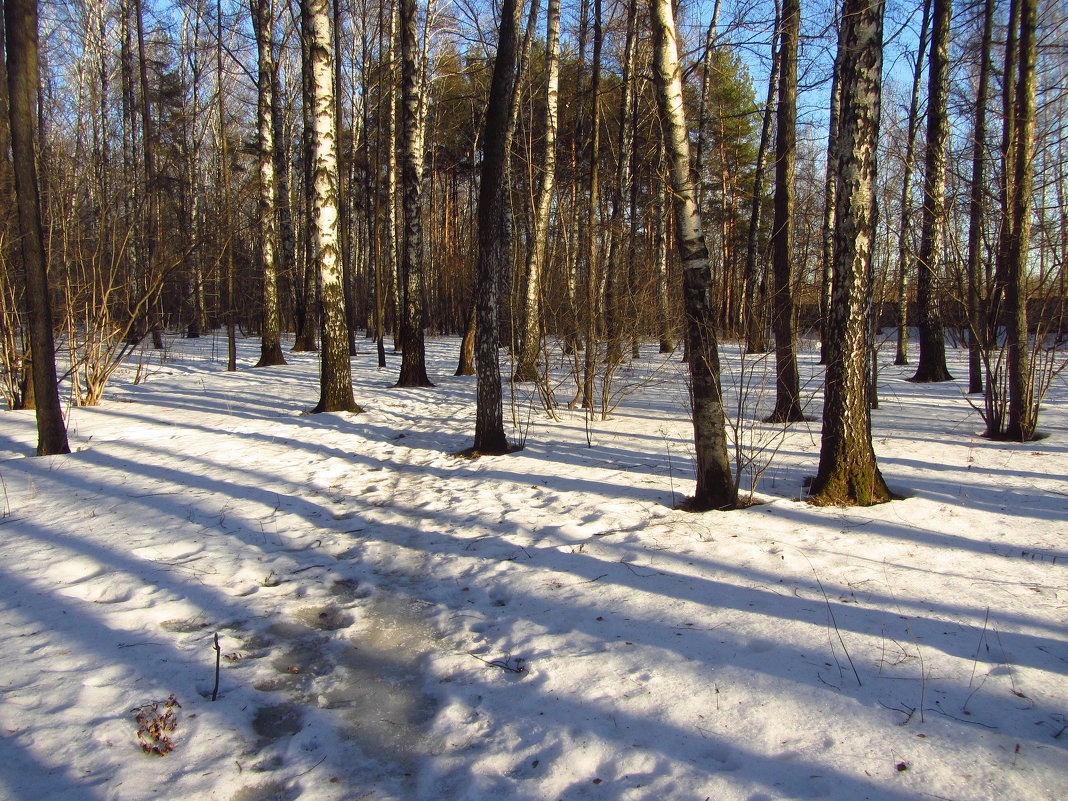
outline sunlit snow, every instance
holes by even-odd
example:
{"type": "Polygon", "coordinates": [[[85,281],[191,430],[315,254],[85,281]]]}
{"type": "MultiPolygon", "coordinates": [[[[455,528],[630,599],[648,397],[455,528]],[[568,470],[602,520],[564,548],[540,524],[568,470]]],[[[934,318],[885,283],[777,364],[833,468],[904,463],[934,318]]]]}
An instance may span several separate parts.
{"type": "MultiPolygon", "coordinates": [[[[242,341],[239,373],[225,373],[225,341],[172,339],[164,353],[144,350],[110,388],[102,407],[68,410],[72,455],[29,459],[36,441],[33,412],[0,412],[0,798],[21,801],[204,799],[255,801],[656,799],[773,801],[778,799],[1059,801],[1068,787],[1068,385],[1056,378],[1039,425],[1050,437],[1027,445],[986,441],[960,381],[924,387],[905,382],[913,369],[883,364],[873,437],[888,485],[907,499],[871,508],[818,508],[805,503],[803,484],[818,462],[821,371],[812,342],[801,347],[810,422],[783,429],[756,422],[771,409],[773,364],[724,346],[725,384],[749,477],[757,473],[756,503],[740,511],[694,515],[673,509],[694,488],[684,364],[647,346],[640,361],[615,375],[607,421],[565,408],[575,389],[564,364],[555,365],[560,421],[548,419],[531,384],[517,385],[505,415],[519,453],[469,460],[452,456],[472,444],[475,378],[452,378],[460,343],[452,338],[427,341],[433,389],[393,389],[400,357],[378,372],[370,344],[353,361],[355,397],[367,414],[304,415],[318,400],[317,356],[287,353],[288,366],[253,370],[259,342],[242,341]],[[170,754],[144,754],[134,711],[172,695],[179,704],[170,754]]],[[[966,376],[962,351],[952,352],[957,376],[966,376]]]]}

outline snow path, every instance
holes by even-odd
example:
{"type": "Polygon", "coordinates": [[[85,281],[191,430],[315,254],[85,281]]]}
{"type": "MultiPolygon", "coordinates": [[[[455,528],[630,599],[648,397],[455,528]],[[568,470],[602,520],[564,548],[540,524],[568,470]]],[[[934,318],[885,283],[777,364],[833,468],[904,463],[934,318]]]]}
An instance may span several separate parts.
{"type": "MultiPolygon", "coordinates": [[[[304,416],[317,397],[315,356],[292,355],[287,367],[226,373],[204,343],[181,342],[144,385],[118,384],[101,408],[71,410],[72,456],[26,460],[35,438],[30,414],[1,416],[0,588],[0,799],[213,799],[243,801],[374,799],[881,799],[1061,799],[1068,779],[1068,614],[1068,390],[1061,381],[1043,413],[1050,439],[1024,445],[986,442],[956,383],[916,388],[886,367],[875,433],[883,472],[909,499],[869,509],[820,509],[795,501],[818,458],[818,423],[787,433],[758,490],[763,503],[729,514],[687,515],[671,508],[691,487],[684,385],[677,361],[618,379],[632,390],[609,421],[592,423],[592,448],[580,413],[549,422],[517,402],[525,451],[471,462],[450,456],[471,443],[474,380],[451,378],[456,341],[430,341],[435,390],[390,389],[393,376],[354,360],[357,399],[370,413],[304,416]],[[141,754],[130,709],[173,693],[182,705],[173,753],[161,758],[141,754]],[[211,703],[218,632],[222,657],[220,698],[211,703]]],[[[755,423],[767,443],[779,434],[755,423]]]]}

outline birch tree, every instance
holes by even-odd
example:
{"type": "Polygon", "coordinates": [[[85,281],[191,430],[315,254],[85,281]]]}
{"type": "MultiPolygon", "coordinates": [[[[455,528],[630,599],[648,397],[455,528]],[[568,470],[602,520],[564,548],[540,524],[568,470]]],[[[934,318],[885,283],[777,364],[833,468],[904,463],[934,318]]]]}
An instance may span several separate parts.
{"type": "Polygon", "coordinates": [[[549,0],[546,21],[546,50],[547,74],[545,94],[544,143],[540,165],[541,172],[534,204],[533,239],[528,253],[524,299],[523,326],[520,343],[520,350],[514,377],[515,381],[534,381],[537,377],[537,359],[541,344],[542,327],[541,310],[542,275],[546,260],[549,222],[555,183],[556,161],[556,138],[559,116],[560,28],[560,0],[549,0]]]}
{"type": "Polygon", "coordinates": [[[363,411],[356,403],[353,395],[341,266],[339,257],[338,208],[338,159],[336,138],[334,81],[328,0],[301,0],[301,19],[304,45],[309,49],[307,64],[309,68],[313,102],[312,169],[314,192],[312,250],[318,267],[322,298],[322,339],[320,373],[320,400],[313,412],[363,411]]]}
{"type": "Polygon", "coordinates": [[[433,387],[426,372],[424,335],[422,226],[421,191],[423,164],[423,138],[421,112],[420,50],[418,39],[418,0],[399,0],[400,17],[402,100],[402,177],[404,234],[401,245],[401,274],[403,282],[401,332],[402,360],[397,387],[433,387]]]}
{"type": "Polygon", "coordinates": [[[869,302],[876,219],[876,160],[881,99],[883,0],[844,0],[842,14],[841,110],[836,153],[830,155],[836,166],[836,199],[832,293],[828,320],[829,340],[819,471],[812,486],[812,502],[827,505],[870,505],[891,499],[876,462],[871,437],[866,370],[869,302]]]}
{"type": "Polygon", "coordinates": [[[737,491],[728,461],[725,420],[719,375],[718,346],[714,329],[708,252],[696,203],[675,26],[670,0],[650,0],[654,70],[675,213],[676,245],[682,263],[688,361],[690,370],[697,480],[695,493],[689,504],[693,510],[730,509],[737,504],[737,491]]]}
{"type": "Polygon", "coordinates": [[[281,349],[278,288],[278,270],[279,236],[276,208],[275,151],[274,124],[272,114],[275,90],[274,40],[275,14],[273,0],[250,0],[250,8],[257,47],[258,79],[257,83],[258,161],[258,237],[262,267],[262,290],[263,312],[261,332],[261,355],[255,367],[262,367],[287,364],[281,349]]]}

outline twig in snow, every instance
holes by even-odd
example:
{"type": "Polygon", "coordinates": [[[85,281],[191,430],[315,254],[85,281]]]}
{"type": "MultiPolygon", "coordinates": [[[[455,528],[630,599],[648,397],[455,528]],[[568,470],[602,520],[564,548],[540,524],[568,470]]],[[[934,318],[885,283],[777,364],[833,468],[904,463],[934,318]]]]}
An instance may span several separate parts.
{"type": "Polygon", "coordinates": [[[219,636],[217,631],[214,635],[213,647],[216,653],[215,680],[211,699],[214,703],[217,699],[220,680],[220,671],[221,649],[219,643],[219,636]]]}
{"type": "Polygon", "coordinates": [[[576,586],[582,584],[593,583],[605,577],[609,574],[602,574],[598,576],[591,579],[578,582],[576,582],[576,586]]]}
{"type": "Polygon", "coordinates": [[[626,567],[635,575],[639,577],[649,577],[657,575],[657,571],[652,571],[654,572],[644,574],[637,571],[630,563],[620,559],[619,563],[624,565],[626,567]]]}
{"type": "Polygon", "coordinates": [[[328,756],[324,754],[319,761],[303,772],[295,775],[293,778],[298,778],[307,774],[311,772],[325,761],[328,756]]]}
{"type": "Polygon", "coordinates": [[[322,568],[328,567],[328,565],[309,565],[295,570],[290,574],[295,575],[304,572],[311,569],[322,568]]]}
{"type": "MultiPolygon", "coordinates": [[[[973,682],[979,653],[983,643],[989,619],[989,605],[986,610],[982,632],[976,650],[975,657],[974,655],[971,674],[969,682],[969,687],[971,687],[973,682]]],[[[971,695],[969,695],[970,700],[971,695]]]]}
{"type": "Polygon", "coordinates": [[[1008,655],[1004,647],[1000,637],[1000,633],[996,626],[993,629],[995,636],[1002,651],[1002,663],[1007,667],[1007,674],[1010,680],[1011,690],[1013,695],[1031,702],[1032,707],[1034,705],[1030,698],[1021,692],[1017,690],[1011,668],[1008,662],[1008,655]]]}
{"type": "Polygon", "coordinates": [[[989,729],[996,730],[997,726],[963,718],[957,717],[948,713],[943,709],[941,707],[940,703],[936,701],[934,707],[933,705],[932,710],[946,717],[956,721],[980,726],[989,729]]]}
{"type": "MultiPolygon", "coordinates": [[[[842,636],[836,622],[831,604],[817,572],[806,554],[801,553],[809,564],[825,602],[829,618],[837,636],[839,642],[854,674],[859,686],[863,686],[858,673],[846,647],[842,636]]],[[[837,658],[832,649],[832,653],[837,663],[837,658]]],[[[840,664],[838,669],[842,670],[840,664]]]]}
{"type": "Polygon", "coordinates": [[[913,635],[910,629],[906,626],[906,630],[912,638],[913,642],[917,649],[917,655],[920,662],[921,682],[920,702],[919,709],[921,722],[925,722],[924,717],[924,710],[926,687],[926,674],[925,665],[917,638],[913,635]]]}
{"type": "Polygon", "coordinates": [[[5,519],[11,516],[11,511],[10,502],[7,489],[6,482],[3,478],[2,474],[0,474],[0,485],[3,489],[5,503],[5,507],[2,516],[5,519]]]}
{"type": "Polygon", "coordinates": [[[962,711],[965,714],[971,714],[967,709],[967,707],[974,695],[984,686],[985,682],[989,675],[990,674],[985,674],[980,683],[968,696],[962,706],[962,711]]]}
{"type": "Polygon", "coordinates": [[[904,720],[898,725],[905,726],[909,723],[916,711],[916,709],[903,704],[902,708],[894,707],[885,704],[880,701],[879,704],[888,710],[900,712],[906,716],[904,720]]]}
{"type": "Polygon", "coordinates": [[[518,657],[513,659],[510,655],[507,659],[501,660],[486,660],[472,652],[466,652],[471,656],[482,662],[488,666],[498,668],[510,673],[519,674],[526,672],[525,659],[518,657]]]}

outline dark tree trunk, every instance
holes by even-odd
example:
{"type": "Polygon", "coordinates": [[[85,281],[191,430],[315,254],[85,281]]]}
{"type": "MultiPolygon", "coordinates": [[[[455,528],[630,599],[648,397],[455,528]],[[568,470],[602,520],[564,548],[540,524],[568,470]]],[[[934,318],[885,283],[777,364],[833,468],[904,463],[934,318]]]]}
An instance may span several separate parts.
{"type": "Polygon", "coordinates": [[[318,265],[314,247],[313,212],[315,201],[314,168],[315,139],[314,134],[315,123],[314,112],[315,101],[311,65],[311,47],[306,40],[310,33],[301,30],[301,67],[302,109],[301,143],[304,159],[303,181],[304,189],[302,201],[306,221],[302,246],[302,258],[303,268],[299,279],[300,290],[297,294],[298,323],[293,350],[297,352],[313,352],[318,350],[317,333],[320,329],[321,309],[318,265]]]}
{"type": "MultiPolygon", "coordinates": [[[[1012,206],[1014,201],[1015,181],[1016,114],[1015,85],[1018,58],[1021,0],[1010,0],[1008,21],[1005,39],[1002,90],[1002,134],[1001,151],[1002,163],[1000,193],[1001,216],[998,235],[998,247],[993,285],[988,306],[988,321],[987,340],[993,344],[999,342],[1006,311],[1007,278],[1011,235],[1012,206]]],[[[984,401],[988,436],[1004,437],[1007,420],[1005,374],[999,359],[988,359],[984,401]]]]}
{"type": "Polygon", "coordinates": [[[602,0],[592,0],[594,8],[593,43],[590,89],[590,122],[588,204],[585,211],[587,238],[585,242],[586,280],[585,341],[581,391],[581,406],[592,414],[594,407],[594,391],[598,353],[598,326],[601,304],[601,278],[600,239],[598,233],[600,178],[600,144],[601,122],[600,108],[601,62],[603,42],[602,11],[602,0]]]}
{"type": "Polygon", "coordinates": [[[777,111],[776,176],[772,238],[773,295],[772,308],[776,361],[776,403],[768,422],[786,423],[804,420],[800,399],[800,384],[796,352],[793,252],[794,172],[796,145],[797,54],[800,17],[800,0],[783,0],[779,58],[779,90],[777,111]]]}
{"type": "Polygon", "coordinates": [[[924,1],[919,44],[917,49],[907,127],[907,140],[904,160],[897,256],[897,331],[895,365],[908,365],[908,290],[908,270],[912,213],[912,182],[915,159],[915,144],[920,118],[920,95],[930,19],[931,0],[924,1]]]}
{"type": "MultiPolygon", "coordinates": [[[[828,353],[828,326],[830,299],[832,283],[834,248],[834,220],[837,188],[836,169],[829,154],[827,161],[825,177],[821,264],[820,301],[820,325],[821,341],[820,364],[826,364],[828,353]]],[[[827,154],[837,153],[837,138],[840,121],[840,108],[841,86],[840,76],[844,44],[843,38],[839,35],[833,70],[829,113],[827,154]]],[[[839,18],[837,25],[840,35],[841,23],[839,18]]]]}
{"type": "Polygon", "coordinates": [[[274,123],[273,119],[275,66],[273,58],[274,10],[272,0],[251,0],[250,7],[257,46],[258,78],[257,93],[259,193],[258,202],[258,238],[262,260],[263,294],[263,317],[261,331],[261,355],[255,367],[286,365],[281,346],[277,274],[279,241],[276,208],[275,152],[274,123]]]}
{"type": "Polygon", "coordinates": [[[947,103],[949,66],[948,57],[952,4],[951,0],[934,0],[934,12],[930,59],[924,193],[920,251],[917,266],[917,297],[920,346],[916,373],[910,380],[917,382],[937,382],[953,380],[946,364],[945,335],[941,309],[940,285],[941,279],[941,257],[945,226],[946,152],[948,133],[947,103]]]}
{"type": "Polygon", "coordinates": [[[980,302],[981,266],[985,212],[986,180],[986,107],[989,83],[994,7],[994,0],[984,0],[983,23],[980,48],[980,66],[972,140],[972,170],[969,200],[969,224],[966,275],[968,286],[968,299],[969,393],[983,393],[983,375],[981,351],[990,344],[984,341],[986,329],[980,302]]]}
{"type": "Polygon", "coordinates": [[[1021,442],[1034,438],[1037,422],[1032,383],[1032,369],[1028,336],[1026,279],[1031,223],[1031,199],[1034,175],[1033,159],[1036,103],[1035,88],[1037,14],[1037,0],[1020,0],[1019,74],[1016,80],[1015,103],[1015,144],[1013,148],[1013,189],[1005,279],[1005,301],[1007,321],[1008,420],[1006,435],[1021,442]]]}
{"type": "Polygon", "coordinates": [[[37,20],[37,0],[4,0],[4,13],[7,44],[7,71],[11,144],[22,259],[26,275],[26,293],[29,318],[32,372],[38,433],[37,456],[70,453],[59,397],[52,321],[33,136],[39,83],[37,20]]]}
{"type": "Polygon", "coordinates": [[[636,57],[636,25],[638,0],[629,0],[627,7],[626,35],[622,68],[621,94],[622,100],[618,122],[620,134],[617,184],[613,194],[609,231],[610,241],[609,257],[605,269],[605,327],[607,343],[607,364],[615,365],[622,361],[624,333],[623,326],[623,292],[627,276],[624,268],[629,262],[621,257],[621,252],[630,252],[631,228],[624,220],[623,207],[632,200],[634,135],[632,124],[633,106],[636,102],[633,77],[636,57]]]}
{"type": "Polygon", "coordinates": [[[482,166],[478,208],[478,278],[476,308],[475,355],[477,378],[477,395],[475,437],[472,452],[476,454],[503,454],[510,450],[503,426],[503,407],[498,334],[500,282],[509,255],[504,248],[504,230],[508,188],[502,184],[506,169],[508,129],[517,58],[519,9],[516,0],[504,0],[497,52],[493,68],[483,141],[484,156],[482,166]]]}
{"type": "Polygon", "coordinates": [[[758,264],[758,245],[764,206],[764,182],[767,169],[767,155],[770,145],[772,120],[774,116],[774,101],[778,78],[779,63],[778,42],[781,20],[780,5],[776,2],[776,15],[772,43],[772,62],[762,120],[753,187],[753,194],[747,238],[746,257],[744,272],[745,288],[746,353],[766,353],[768,347],[761,289],[763,269],[758,264]]]}

